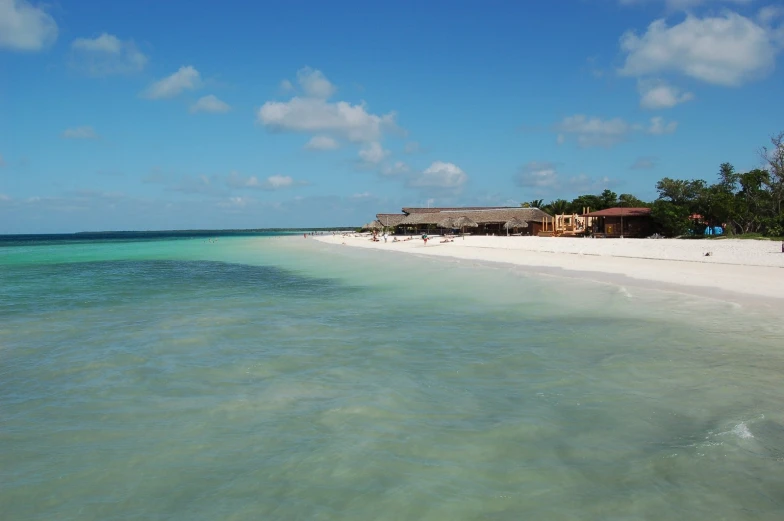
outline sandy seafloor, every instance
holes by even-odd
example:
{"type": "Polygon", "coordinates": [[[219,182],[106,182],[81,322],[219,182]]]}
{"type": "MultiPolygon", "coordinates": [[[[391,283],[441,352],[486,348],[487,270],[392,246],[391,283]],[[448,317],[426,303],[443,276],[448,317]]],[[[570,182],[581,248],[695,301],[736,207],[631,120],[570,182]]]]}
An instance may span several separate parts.
{"type": "MultiPolygon", "coordinates": [[[[647,260],[627,259],[627,272],[618,277],[604,256],[505,250],[509,257],[536,259],[528,265],[491,261],[493,238],[428,246],[426,255],[395,254],[393,247],[355,239],[364,249],[320,242],[300,236],[115,242],[95,241],[0,248],[0,519],[120,520],[133,519],[214,520],[288,519],[561,520],[781,520],[784,516],[784,330],[773,292],[722,286],[720,296],[707,283],[682,292],[673,277],[694,273],[725,280],[716,272],[656,270],[673,288],[637,269],[647,260]]],[[[729,256],[716,248],[709,264],[689,261],[683,265],[727,269],[729,256]]],[[[780,267],[766,266],[770,286],[779,284],[780,267]]],[[[421,240],[398,247],[424,253],[421,240]]],[[[746,282],[763,273],[751,270],[746,282]]]]}

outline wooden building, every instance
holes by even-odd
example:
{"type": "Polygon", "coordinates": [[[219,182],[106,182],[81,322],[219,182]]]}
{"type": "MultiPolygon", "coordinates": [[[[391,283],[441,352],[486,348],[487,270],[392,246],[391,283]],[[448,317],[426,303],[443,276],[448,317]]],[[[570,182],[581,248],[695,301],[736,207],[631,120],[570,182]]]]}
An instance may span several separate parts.
{"type": "Polygon", "coordinates": [[[586,218],[593,218],[592,230],[593,236],[599,236],[619,238],[635,238],[648,237],[653,231],[653,224],[650,208],[622,208],[618,207],[582,214],[586,218]]]}

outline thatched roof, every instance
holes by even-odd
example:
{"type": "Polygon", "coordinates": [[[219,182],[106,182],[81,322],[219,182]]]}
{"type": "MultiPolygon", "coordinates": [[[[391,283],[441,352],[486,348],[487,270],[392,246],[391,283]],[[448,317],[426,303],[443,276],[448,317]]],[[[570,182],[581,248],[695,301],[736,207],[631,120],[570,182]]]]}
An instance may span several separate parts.
{"type": "Polygon", "coordinates": [[[552,217],[538,208],[506,207],[494,207],[492,208],[439,208],[426,212],[413,212],[401,220],[400,225],[436,225],[448,217],[452,218],[465,217],[479,224],[503,224],[515,218],[528,222],[542,222],[544,217],[552,217]]]}
{"type": "Polygon", "coordinates": [[[454,225],[459,228],[472,227],[477,227],[480,225],[473,220],[465,216],[460,216],[454,220],[454,225]]]}
{"type": "Polygon", "coordinates": [[[379,229],[383,228],[383,226],[379,221],[375,220],[369,223],[368,223],[363,226],[363,229],[379,229]]]}
{"type": "Polygon", "coordinates": [[[383,226],[388,227],[393,227],[398,225],[407,215],[401,213],[399,214],[376,214],[377,219],[383,226]]]}
{"type": "Polygon", "coordinates": [[[515,217],[508,221],[504,224],[504,228],[507,229],[524,228],[528,227],[528,222],[523,220],[518,217],[515,217]]]}
{"type": "Polygon", "coordinates": [[[446,211],[465,211],[488,210],[519,208],[517,207],[441,207],[429,208],[407,207],[402,208],[402,210],[405,214],[422,213],[438,213],[446,211]]]}
{"type": "Polygon", "coordinates": [[[455,228],[455,226],[454,219],[450,217],[446,217],[437,223],[437,226],[441,228],[450,229],[455,228]]]}

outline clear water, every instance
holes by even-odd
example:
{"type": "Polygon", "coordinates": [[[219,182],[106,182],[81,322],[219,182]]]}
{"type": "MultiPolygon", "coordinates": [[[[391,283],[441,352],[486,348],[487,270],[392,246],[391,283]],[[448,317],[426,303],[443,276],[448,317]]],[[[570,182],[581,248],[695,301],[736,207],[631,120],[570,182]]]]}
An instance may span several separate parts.
{"type": "Polygon", "coordinates": [[[156,520],[335,519],[520,520],[784,520],[784,331],[780,319],[730,303],[528,274],[522,271],[328,246],[300,238],[258,237],[124,242],[91,241],[0,247],[0,518],[4,520],[156,520]]]}

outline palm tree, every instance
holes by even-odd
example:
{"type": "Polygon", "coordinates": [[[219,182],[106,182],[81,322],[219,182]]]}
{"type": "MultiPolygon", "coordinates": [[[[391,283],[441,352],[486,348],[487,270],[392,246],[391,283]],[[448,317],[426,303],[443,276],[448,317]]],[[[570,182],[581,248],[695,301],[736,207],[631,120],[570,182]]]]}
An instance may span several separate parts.
{"type": "Polygon", "coordinates": [[[565,214],[569,210],[570,204],[569,202],[563,199],[557,199],[552,201],[548,204],[549,210],[550,208],[552,214],[555,215],[565,214]]]}
{"type": "Polygon", "coordinates": [[[521,207],[526,208],[541,208],[543,204],[543,199],[535,199],[529,202],[521,203],[521,207]]]}

